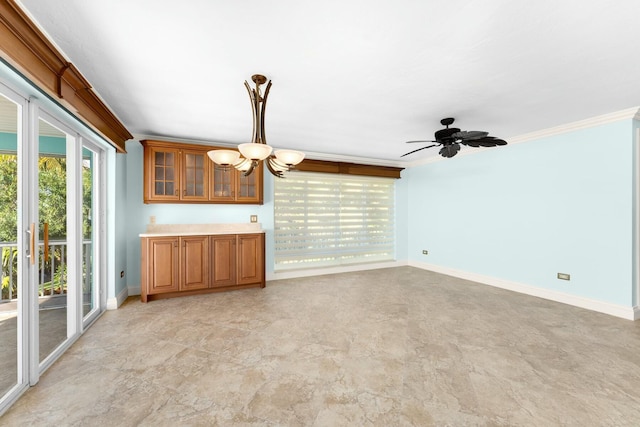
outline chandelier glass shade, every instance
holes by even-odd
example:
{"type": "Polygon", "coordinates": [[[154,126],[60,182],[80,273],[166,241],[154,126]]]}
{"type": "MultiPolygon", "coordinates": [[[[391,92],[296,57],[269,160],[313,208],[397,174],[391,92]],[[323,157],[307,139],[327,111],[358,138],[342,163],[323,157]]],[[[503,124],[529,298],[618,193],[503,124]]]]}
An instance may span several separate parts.
{"type": "Polygon", "coordinates": [[[239,144],[238,148],[240,152],[246,159],[255,160],[263,160],[270,155],[272,151],[272,147],[268,145],[264,144],[250,143],[239,144]]]}
{"type": "Polygon", "coordinates": [[[212,150],[207,153],[211,160],[220,165],[225,166],[234,165],[238,162],[240,158],[240,154],[238,151],[230,150],[212,150]]]}
{"type": "Polygon", "coordinates": [[[267,82],[266,76],[257,74],[252,76],[252,81],[256,84],[253,90],[245,80],[244,84],[249,94],[252,107],[253,117],[253,125],[252,142],[240,144],[238,148],[239,152],[232,150],[212,150],[207,153],[213,162],[224,167],[232,166],[241,171],[247,176],[251,174],[262,160],[270,173],[277,177],[283,177],[283,173],[288,171],[304,159],[304,153],[293,150],[277,150],[273,153],[273,148],[267,144],[264,127],[264,117],[267,99],[272,83],[268,81],[263,96],[260,90],[260,86],[267,82]]]}

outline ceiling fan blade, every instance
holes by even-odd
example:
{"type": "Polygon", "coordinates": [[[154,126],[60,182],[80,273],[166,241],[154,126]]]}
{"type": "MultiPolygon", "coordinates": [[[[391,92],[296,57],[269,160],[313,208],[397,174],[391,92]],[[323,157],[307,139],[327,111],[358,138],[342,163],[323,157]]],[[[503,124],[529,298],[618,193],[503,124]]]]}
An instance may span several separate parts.
{"type": "Polygon", "coordinates": [[[488,132],[480,131],[461,131],[454,133],[452,136],[455,138],[460,138],[464,140],[471,140],[480,139],[488,136],[488,132]]]}
{"type": "Polygon", "coordinates": [[[495,137],[488,136],[483,138],[468,141],[464,140],[460,142],[464,144],[473,147],[493,147],[503,145],[507,145],[506,141],[499,139],[495,137]]]}
{"type": "Polygon", "coordinates": [[[496,137],[495,142],[497,146],[502,146],[507,145],[507,142],[501,139],[497,138],[496,137]]]}
{"type": "Polygon", "coordinates": [[[450,158],[456,155],[460,150],[460,145],[457,143],[447,145],[443,146],[439,152],[440,155],[447,158],[450,158]]]}
{"type": "Polygon", "coordinates": [[[399,157],[403,157],[422,150],[434,147],[440,144],[433,144],[428,146],[422,147],[420,148],[407,153],[399,157]]]}
{"type": "Polygon", "coordinates": [[[438,142],[434,140],[415,140],[413,141],[406,141],[406,143],[423,143],[434,142],[438,142]]]}

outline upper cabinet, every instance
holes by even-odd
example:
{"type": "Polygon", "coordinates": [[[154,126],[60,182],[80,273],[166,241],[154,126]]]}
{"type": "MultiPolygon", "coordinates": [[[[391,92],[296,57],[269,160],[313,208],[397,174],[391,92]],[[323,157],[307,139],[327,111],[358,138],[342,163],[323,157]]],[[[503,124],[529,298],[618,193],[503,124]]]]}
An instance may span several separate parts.
{"type": "Polygon", "coordinates": [[[241,204],[263,204],[263,175],[262,164],[257,167],[252,174],[246,177],[242,173],[233,168],[225,168],[216,164],[209,159],[207,151],[221,147],[148,140],[143,140],[144,154],[144,203],[218,203],[241,204]]]}

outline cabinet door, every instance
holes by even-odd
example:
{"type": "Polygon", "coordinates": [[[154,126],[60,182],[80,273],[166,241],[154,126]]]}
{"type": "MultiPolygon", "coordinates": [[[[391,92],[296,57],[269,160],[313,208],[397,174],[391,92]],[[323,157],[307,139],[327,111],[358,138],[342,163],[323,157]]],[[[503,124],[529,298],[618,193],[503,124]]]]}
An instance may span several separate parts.
{"type": "Polygon", "coordinates": [[[180,290],[188,290],[209,288],[209,240],[208,236],[190,236],[179,238],[181,255],[180,266],[180,290]]]}
{"type": "Polygon", "coordinates": [[[237,190],[236,201],[242,203],[252,203],[263,204],[263,162],[261,162],[257,168],[248,176],[244,176],[243,172],[239,171],[236,171],[236,183],[237,190]]]}
{"type": "Polygon", "coordinates": [[[264,234],[240,234],[238,238],[237,273],[236,283],[239,285],[260,283],[264,282],[264,234]]]}
{"type": "Polygon", "coordinates": [[[181,166],[181,200],[190,201],[207,201],[209,197],[209,192],[208,188],[209,182],[208,175],[209,171],[208,158],[206,152],[193,150],[183,150],[181,157],[182,161],[181,166]]]}
{"type": "Polygon", "coordinates": [[[177,148],[149,147],[145,152],[146,176],[144,177],[145,189],[145,201],[176,201],[180,200],[180,153],[177,148]]]}
{"type": "Polygon", "coordinates": [[[154,294],[179,291],[179,270],[178,243],[179,239],[175,237],[149,238],[147,245],[148,261],[147,263],[148,273],[147,294],[154,294]]]}
{"type": "Polygon", "coordinates": [[[224,167],[211,162],[212,166],[211,168],[210,193],[210,200],[212,201],[232,203],[235,201],[236,171],[233,167],[224,167]]]}
{"type": "Polygon", "coordinates": [[[211,282],[212,287],[232,286],[236,284],[236,278],[235,274],[236,264],[236,235],[221,235],[219,236],[211,237],[212,245],[212,252],[213,278],[211,282]]]}

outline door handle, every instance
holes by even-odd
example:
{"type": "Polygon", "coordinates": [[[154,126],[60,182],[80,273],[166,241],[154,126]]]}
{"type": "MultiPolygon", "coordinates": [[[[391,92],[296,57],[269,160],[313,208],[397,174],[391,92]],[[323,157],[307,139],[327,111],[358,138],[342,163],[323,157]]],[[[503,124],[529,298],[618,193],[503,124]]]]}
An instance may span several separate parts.
{"type": "Polygon", "coordinates": [[[34,249],[35,245],[35,223],[31,223],[30,227],[26,232],[29,236],[29,252],[28,256],[30,259],[30,264],[34,265],[35,263],[34,249]]]}
{"type": "Polygon", "coordinates": [[[43,229],[44,235],[44,262],[48,261],[49,255],[49,226],[45,221],[43,229]]]}

